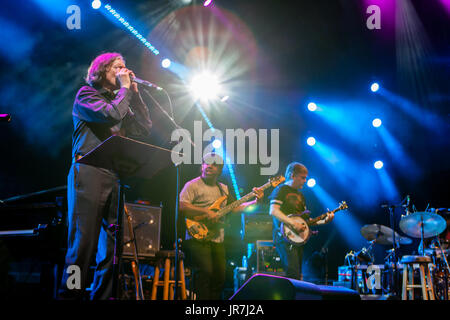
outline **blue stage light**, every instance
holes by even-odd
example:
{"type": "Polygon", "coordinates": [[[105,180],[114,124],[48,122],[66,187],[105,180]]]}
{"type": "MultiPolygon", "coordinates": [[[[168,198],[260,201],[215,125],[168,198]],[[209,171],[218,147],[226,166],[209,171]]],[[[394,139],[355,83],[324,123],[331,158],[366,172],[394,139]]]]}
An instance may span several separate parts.
{"type": "Polygon", "coordinates": [[[307,182],[307,186],[311,188],[315,186],[316,184],[316,180],[312,178],[310,178],[307,182]]]}
{"type": "Polygon", "coordinates": [[[373,92],[377,92],[379,89],[379,84],[377,83],[373,83],[371,86],[371,91],[373,92]]]}
{"type": "Polygon", "coordinates": [[[378,170],[382,168],[383,168],[384,165],[382,161],[379,160],[375,162],[374,165],[375,169],[379,169],[378,170]]]}
{"type": "Polygon", "coordinates": [[[308,105],[308,110],[313,112],[317,110],[317,106],[314,102],[310,102],[308,105]]]}
{"type": "Polygon", "coordinates": [[[212,143],[213,148],[217,149],[221,148],[222,144],[222,143],[219,139],[215,139],[212,143]]]}
{"type": "Polygon", "coordinates": [[[309,137],[307,140],[307,144],[310,146],[314,146],[316,142],[315,138],[313,137],[309,137]]]}
{"type": "Polygon", "coordinates": [[[152,45],[147,41],[145,37],[144,37],[127,21],[114,9],[112,8],[110,4],[107,4],[103,7],[120,22],[122,23],[124,27],[128,30],[139,40],[155,55],[159,55],[159,51],[152,45]]]}
{"type": "Polygon", "coordinates": [[[101,1],[97,0],[92,1],[92,5],[91,3],[93,9],[99,9],[101,6],[101,1]]]}
{"type": "Polygon", "coordinates": [[[378,127],[380,127],[382,123],[381,119],[377,118],[372,121],[372,125],[377,128],[378,127]]]}
{"type": "Polygon", "coordinates": [[[169,68],[171,64],[171,63],[170,59],[165,58],[165,59],[162,60],[161,64],[163,68],[169,68]]]}

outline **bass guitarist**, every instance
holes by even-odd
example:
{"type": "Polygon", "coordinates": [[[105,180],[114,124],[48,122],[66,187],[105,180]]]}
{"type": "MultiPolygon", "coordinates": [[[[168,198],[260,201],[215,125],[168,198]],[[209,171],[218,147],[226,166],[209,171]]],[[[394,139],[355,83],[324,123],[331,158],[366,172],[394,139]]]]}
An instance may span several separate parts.
{"type": "MultiPolygon", "coordinates": [[[[287,167],[285,174],[286,182],[274,189],[269,198],[270,202],[270,213],[273,219],[273,241],[280,258],[287,277],[300,280],[303,280],[302,269],[303,246],[295,246],[288,242],[282,235],[280,227],[282,223],[299,233],[303,231],[307,226],[287,216],[296,213],[303,213],[302,218],[306,221],[310,221],[309,210],[307,212],[304,195],[298,190],[302,189],[308,174],[308,170],[303,164],[296,162],[292,162],[287,167]]],[[[331,222],[334,217],[334,213],[330,213],[323,220],[319,220],[316,224],[321,225],[331,222]]]]}
{"type": "MultiPolygon", "coordinates": [[[[224,232],[223,223],[218,220],[217,212],[209,209],[212,204],[222,197],[226,195],[231,203],[228,188],[225,184],[216,181],[222,172],[223,166],[223,159],[217,154],[211,153],[204,156],[201,168],[201,176],[187,182],[182,190],[180,194],[180,213],[187,219],[199,219],[206,222],[210,225],[217,225],[211,231],[214,235],[205,240],[198,240],[192,237],[186,231],[186,240],[183,244],[183,249],[186,254],[186,261],[194,270],[194,289],[198,300],[217,300],[221,299],[221,294],[225,280],[225,269],[226,263],[224,242],[224,232]]],[[[235,208],[232,212],[240,212],[250,205],[257,203],[264,196],[264,192],[259,188],[253,188],[256,199],[251,201],[246,202],[235,208]]],[[[226,205],[227,201],[223,201],[222,207],[226,205]]]]}

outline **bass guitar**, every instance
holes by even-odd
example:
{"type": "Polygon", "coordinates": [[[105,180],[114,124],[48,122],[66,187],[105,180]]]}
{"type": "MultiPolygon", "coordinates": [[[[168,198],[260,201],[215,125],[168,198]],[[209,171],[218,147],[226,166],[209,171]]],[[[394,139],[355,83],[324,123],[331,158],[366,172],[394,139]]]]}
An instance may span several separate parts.
{"type": "MultiPolygon", "coordinates": [[[[216,237],[219,227],[220,223],[212,223],[206,221],[206,215],[200,215],[190,219],[186,218],[186,227],[189,235],[198,240],[210,240],[216,237]]],[[[222,208],[221,207],[222,203],[227,200],[227,194],[217,199],[208,209],[217,212],[217,219],[223,218],[227,214],[244,203],[255,197],[255,193],[251,192],[244,196],[240,199],[222,208]]],[[[260,187],[260,189],[264,190],[270,187],[275,187],[284,182],[285,178],[283,176],[271,177],[267,183],[260,187]]]]}
{"type": "Polygon", "coordinates": [[[281,224],[280,229],[283,238],[291,244],[295,246],[302,246],[307,243],[312,233],[310,226],[314,226],[317,222],[326,218],[329,214],[338,212],[338,211],[347,209],[349,207],[344,200],[336,209],[327,212],[313,219],[309,219],[307,222],[302,216],[302,214],[292,214],[287,216],[296,221],[297,221],[305,226],[305,229],[300,233],[296,231],[289,226],[283,223],[281,224]]]}

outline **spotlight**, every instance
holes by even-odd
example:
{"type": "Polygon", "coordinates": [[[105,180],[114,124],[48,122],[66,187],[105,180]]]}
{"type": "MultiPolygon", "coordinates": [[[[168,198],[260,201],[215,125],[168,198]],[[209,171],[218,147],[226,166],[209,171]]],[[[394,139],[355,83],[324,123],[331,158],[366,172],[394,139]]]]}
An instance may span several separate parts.
{"type": "Polygon", "coordinates": [[[310,102],[308,105],[308,110],[313,112],[317,110],[317,106],[314,102],[310,102]]]}
{"type": "Polygon", "coordinates": [[[215,139],[212,143],[213,148],[217,149],[221,148],[222,144],[222,143],[219,139],[215,139]]]}
{"type": "Polygon", "coordinates": [[[171,64],[171,63],[170,59],[165,58],[165,59],[162,60],[161,64],[163,68],[169,68],[171,64]]]}
{"type": "Polygon", "coordinates": [[[375,162],[374,165],[375,169],[379,170],[379,169],[383,168],[384,165],[382,161],[379,160],[375,162]]]}
{"type": "Polygon", "coordinates": [[[212,2],[212,0],[208,0],[204,1],[204,2],[203,6],[205,7],[209,6],[212,2]]]}
{"type": "MultiPolygon", "coordinates": [[[[115,18],[130,32],[140,41],[155,55],[159,55],[159,51],[150,43],[124,18],[109,4],[106,4],[104,7],[106,11],[107,11],[115,18]]],[[[96,0],[99,2],[101,1],[96,0]]]]}
{"type": "Polygon", "coordinates": [[[315,186],[316,184],[316,183],[315,179],[311,178],[307,181],[307,186],[311,188],[315,186]]]}
{"type": "Polygon", "coordinates": [[[372,123],[373,126],[376,127],[376,128],[381,126],[382,122],[379,118],[377,118],[373,120],[372,123]]]}
{"type": "Polygon", "coordinates": [[[99,0],[93,0],[91,4],[93,9],[99,9],[101,6],[101,1],[99,0]]]}
{"type": "Polygon", "coordinates": [[[192,93],[196,99],[209,100],[217,97],[218,93],[219,93],[220,89],[219,83],[216,77],[208,72],[203,73],[198,75],[193,78],[190,85],[190,89],[192,93]]]}
{"type": "Polygon", "coordinates": [[[379,89],[379,84],[377,83],[373,83],[371,86],[371,91],[373,92],[377,92],[379,89]]]}
{"type": "Polygon", "coordinates": [[[313,137],[309,137],[307,140],[307,144],[310,146],[314,146],[316,142],[315,138],[313,137]]]}
{"type": "Polygon", "coordinates": [[[223,102],[227,101],[229,98],[229,96],[227,95],[221,98],[222,103],[223,102]]]}

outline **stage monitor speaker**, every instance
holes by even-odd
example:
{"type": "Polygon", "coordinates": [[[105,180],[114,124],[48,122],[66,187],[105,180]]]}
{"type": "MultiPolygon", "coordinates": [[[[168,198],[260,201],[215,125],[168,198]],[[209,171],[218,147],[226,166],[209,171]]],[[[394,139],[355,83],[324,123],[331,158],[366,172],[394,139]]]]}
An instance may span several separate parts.
{"type": "MultiPolygon", "coordinates": [[[[162,207],[154,207],[146,205],[127,203],[125,205],[130,216],[136,240],[136,245],[139,259],[140,258],[154,257],[160,246],[160,237],[161,217],[162,207]]],[[[130,257],[134,256],[132,248],[128,222],[126,214],[124,214],[123,227],[124,242],[123,253],[123,257],[130,257]]]]}
{"type": "Polygon", "coordinates": [[[360,296],[356,291],[343,287],[319,286],[312,283],[297,280],[278,276],[262,274],[257,273],[250,278],[229,300],[361,300],[360,296]]]}

